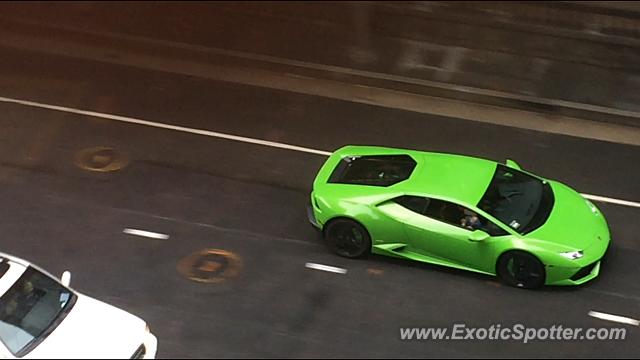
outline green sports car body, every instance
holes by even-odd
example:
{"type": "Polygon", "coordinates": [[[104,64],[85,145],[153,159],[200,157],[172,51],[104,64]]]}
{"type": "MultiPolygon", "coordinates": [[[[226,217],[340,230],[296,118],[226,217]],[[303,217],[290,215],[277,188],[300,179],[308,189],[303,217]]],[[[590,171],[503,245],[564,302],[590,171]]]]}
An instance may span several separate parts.
{"type": "Polygon", "coordinates": [[[335,151],[321,168],[314,182],[308,214],[311,222],[322,231],[331,248],[339,254],[348,257],[359,257],[369,252],[441,265],[492,275],[497,275],[511,285],[522,287],[537,287],[541,285],[575,285],[584,283],[598,276],[601,261],[610,243],[610,234],[605,218],[595,205],[567,186],[523,171],[515,162],[508,160],[506,165],[483,159],[458,155],[366,146],[348,146],[335,151]]]}

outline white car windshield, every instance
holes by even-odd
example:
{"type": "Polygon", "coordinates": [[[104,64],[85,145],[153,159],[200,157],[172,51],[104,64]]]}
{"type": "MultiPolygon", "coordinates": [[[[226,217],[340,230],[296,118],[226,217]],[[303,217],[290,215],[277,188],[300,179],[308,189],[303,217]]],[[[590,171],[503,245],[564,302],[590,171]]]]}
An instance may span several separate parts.
{"type": "MultiPolygon", "coordinates": [[[[77,296],[72,291],[64,287],[56,281],[32,267],[27,267],[21,276],[0,298],[0,340],[15,356],[22,357],[34,348],[55,329],[74,305],[77,296]]],[[[10,265],[5,262],[0,262],[0,278],[7,269],[1,269],[10,265]]]]}

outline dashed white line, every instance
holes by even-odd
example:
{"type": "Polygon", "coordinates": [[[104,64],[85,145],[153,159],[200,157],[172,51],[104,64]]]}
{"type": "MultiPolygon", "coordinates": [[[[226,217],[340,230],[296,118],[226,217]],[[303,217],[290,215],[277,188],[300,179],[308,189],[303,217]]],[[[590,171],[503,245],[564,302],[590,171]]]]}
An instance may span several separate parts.
{"type": "Polygon", "coordinates": [[[638,320],[626,317],[615,315],[594,311],[591,311],[587,314],[592,317],[608,321],[614,322],[636,326],[640,326],[640,321],[638,320]]]}
{"type": "Polygon", "coordinates": [[[306,263],[305,266],[307,268],[318,270],[335,273],[342,274],[346,274],[347,270],[345,269],[331,266],[314,263],[306,263]]]}
{"type": "MultiPolygon", "coordinates": [[[[253,138],[223,133],[201,129],[197,129],[146,120],[85,110],[73,108],[5,97],[0,97],[0,102],[10,103],[62,112],[88,116],[121,122],[188,133],[206,136],[259,145],[288,150],[308,153],[325,156],[330,156],[333,152],[294,145],[253,138]]],[[[636,202],[588,194],[581,194],[586,198],[597,201],[605,202],[620,205],[640,208],[640,203],[636,202]]]]}
{"type": "Polygon", "coordinates": [[[126,228],[123,231],[123,233],[132,235],[145,237],[154,239],[165,240],[169,238],[169,235],[142,230],[126,228]]]}

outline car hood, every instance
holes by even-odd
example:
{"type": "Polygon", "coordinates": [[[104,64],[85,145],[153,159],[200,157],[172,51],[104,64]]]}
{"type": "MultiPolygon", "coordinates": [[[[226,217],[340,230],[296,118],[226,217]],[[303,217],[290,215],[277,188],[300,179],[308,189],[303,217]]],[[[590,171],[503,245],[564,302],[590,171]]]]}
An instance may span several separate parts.
{"type": "Polygon", "coordinates": [[[589,201],[574,190],[561,183],[549,181],[555,198],[553,209],[546,222],[539,228],[527,235],[528,237],[556,244],[567,248],[567,251],[584,250],[603,241],[609,242],[609,230],[603,214],[589,201]]]}
{"type": "Polygon", "coordinates": [[[67,316],[49,336],[25,357],[30,358],[130,358],[142,343],[145,332],[146,324],[143,320],[127,312],[84,295],[78,294],[77,301],[67,316]]]}

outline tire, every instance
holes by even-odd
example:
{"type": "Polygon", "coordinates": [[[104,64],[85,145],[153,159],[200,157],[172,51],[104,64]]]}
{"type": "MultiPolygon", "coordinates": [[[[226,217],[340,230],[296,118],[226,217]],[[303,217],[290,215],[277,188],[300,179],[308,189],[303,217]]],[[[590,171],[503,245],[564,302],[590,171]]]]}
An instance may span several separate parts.
{"type": "Polygon", "coordinates": [[[544,265],[533,255],[522,251],[511,251],[502,255],[499,259],[496,267],[498,276],[506,284],[514,287],[530,289],[538,288],[544,285],[546,276],[544,265]]]}
{"type": "Polygon", "coordinates": [[[340,256],[348,258],[360,258],[369,254],[371,249],[371,241],[370,236],[365,228],[360,224],[355,221],[341,218],[331,221],[324,230],[324,238],[330,250],[340,256]]]}

